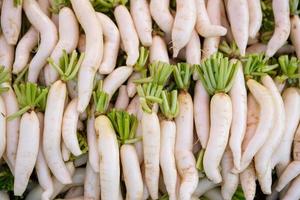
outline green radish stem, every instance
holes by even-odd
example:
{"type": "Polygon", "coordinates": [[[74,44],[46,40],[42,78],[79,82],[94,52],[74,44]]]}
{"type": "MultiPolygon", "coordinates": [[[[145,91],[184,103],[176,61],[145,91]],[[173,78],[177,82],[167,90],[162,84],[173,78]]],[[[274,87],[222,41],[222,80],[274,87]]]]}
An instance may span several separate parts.
{"type": "Polygon", "coordinates": [[[300,13],[299,8],[298,10],[299,0],[289,0],[290,8],[290,14],[293,15],[299,15],[300,13]]]}
{"type": "Polygon", "coordinates": [[[224,39],[221,44],[219,46],[219,51],[223,53],[225,55],[230,58],[238,58],[240,57],[240,53],[238,48],[235,42],[232,42],[228,44],[224,39]]]}
{"type": "Polygon", "coordinates": [[[140,140],[141,139],[140,137],[136,137],[136,130],[138,125],[138,121],[136,116],[125,111],[119,111],[114,109],[107,114],[112,123],[113,126],[115,130],[118,135],[117,136],[118,139],[121,144],[132,144],[140,140]]]}
{"type": "Polygon", "coordinates": [[[103,91],[103,82],[104,81],[100,80],[96,89],[93,93],[93,99],[95,106],[95,111],[97,115],[99,115],[105,113],[108,107],[109,103],[109,97],[107,93],[103,91]]]}
{"type": "Polygon", "coordinates": [[[152,111],[152,106],[156,103],[160,104],[162,101],[161,96],[163,88],[171,74],[173,70],[172,66],[166,63],[158,62],[154,62],[156,63],[152,63],[149,67],[150,72],[150,76],[148,77],[137,80],[134,82],[138,83],[137,88],[137,92],[139,96],[141,105],[144,111],[151,113],[152,111]]]}
{"type": "Polygon", "coordinates": [[[160,62],[155,62],[150,64],[149,67],[150,75],[149,77],[145,77],[134,81],[136,83],[149,83],[151,82],[160,85],[165,85],[167,81],[173,70],[173,68],[170,64],[162,62],[158,61],[160,62]]]}
{"type": "Polygon", "coordinates": [[[203,162],[204,152],[205,154],[205,149],[201,149],[198,154],[196,165],[196,167],[200,172],[204,172],[203,162]]]}
{"type": "Polygon", "coordinates": [[[84,53],[81,53],[78,59],[78,54],[75,49],[69,56],[65,50],[63,50],[63,54],[59,61],[59,64],[55,63],[54,62],[52,58],[48,58],[48,60],[49,64],[55,68],[61,77],[59,78],[63,81],[66,82],[75,78],[80,67],[82,63],[84,57],[84,53]]]}
{"type": "Polygon", "coordinates": [[[207,91],[210,95],[213,95],[217,93],[228,93],[231,88],[233,84],[235,75],[236,75],[237,71],[237,64],[231,61],[226,57],[223,57],[223,54],[219,53],[217,53],[209,57],[211,58],[206,60],[200,65],[196,65],[196,70],[198,71],[200,79],[207,91]]]}
{"type": "Polygon", "coordinates": [[[278,62],[280,67],[281,75],[280,75],[276,77],[279,82],[282,83],[287,82],[291,85],[294,85],[300,77],[300,72],[299,74],[298,70],[300,66],[300,62],[297,58],[293,56],[289,58],[289,56],[287,55],[283,55],[278,58],[278,62]]]}
{"type": "Polygon", "coordinates": [[[3,83],[7,83],[11,81],[10,73],[4,66],[0,66],[0,94],[2,94],[4,92],[8,91],[9,88],[3,85],[3,83]]]}
{"type": "Polygon", "coordinates": [[[172,90],[174,91],[169,92],[165,90],[163,90],[161,95],[162,101],[160,105],[160,109],[164,116],[169,120],[171,120],[177,116],[179,112],[179,107],[177,98],[178,94],[177,90],[172,90]]]}
{"type": "Polygon", "coordinates": [[[47,96],[48,92],[48,88],[45,88],[41,87],[34,83],[26,82],[28,83],[22,83],[13,85],[15,93],[16,93],[17,99],[20,106],[20,110],[12,115],[8,116],[8,120],[11,120],[19,116],[20,116],[31,109],[33,109],[32,110],[36,108],[41,111],[45,111],[47,96]]]}
{"type": "Polygon", "coordinates": [[[121,4],[122,5],[126,5],[128,1],[129,0],[90,0],[95,10],[95,11],[104,13],[108,13],[112,11],[113,11],[113,10],[116,6],[121,4]]]}
{"type": "Polygon", "coordinates": [[[186,63],[178,63],[178,64],[173,66],[173,75],[178,89],[186,91],[189,89],[190,84],[191,76],[193,73],[193,71],[194,67],[186,63]]]}
{"type": "Polygon", "coordinates": [[[134,64],[134,69],[135,71],[143,73],[144,72],[147,70],[146,67],[148,61],[149,55],[149,50],[144,47],[140,47],[139,57],[135,65],[134,64]]]}
{"type": "Polygon", "coordinates": [[[244,72],[246,80],[250,79],[254,79],[257,80],[262,76],[269,74],[271,75],[276,73],[275,69],[278,67],[278,64],[269,64],[270,60],[262,54],[252,54],[243,59],[244,67],[244,72]]]}
{"type": "Polygon", "coordinates": [[[14,0],[14,6],[16,7],[22,5],[22,0],[14,0]]]}

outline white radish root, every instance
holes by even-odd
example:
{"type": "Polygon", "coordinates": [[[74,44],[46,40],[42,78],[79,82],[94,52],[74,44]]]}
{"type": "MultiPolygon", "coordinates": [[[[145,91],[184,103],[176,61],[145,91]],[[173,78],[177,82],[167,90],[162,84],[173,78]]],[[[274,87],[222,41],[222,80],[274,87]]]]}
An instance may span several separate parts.
{"type": "Polygon", "coordinates": [[[177,57],[179,52],[189,41],[195,26],[196,20],[196,4],[194,0],[177,0],[176,3],[176,13],[173,26],[172,29],[172,39],[173,57],[177,57]],[[184,29],[183,27],[184,24],[184,29]]]}
{"type": "Polygon", "coordinates": [[[104,39],[104,43],[103,58],[101,64],[99,68],[99,73],[102,74],[108,74],[112,72],[115,67],[119,50],[120,44],[120,34],[118,29],[114,22],[107,16],[104,14],[98,12],[97,15],[102,27],[104,39]]]}
{"type": "Polygon", "coordinates": [[[160,36],[156,35],[154,36],[153,37],[152,44],[149,51],[150,51],[149,56],[150,63],[152,63],[156,61],[160,61],[162,62],[169,63],[169,58],[168,53],[167,46],[164,40],[160,36]]]}
{"type": "Polygon", "coordinates": [[[254,80],[250,78],[247,82],[247,85],[250,91],[256,100],[260,107],[260,113],[259,120],[255,133],[242,155],[241,164],[241,170],[244,170],[250,163],[252,159],[259,149],[262,147],[270,133],[272,129],[274,122],[274,115],[275,111],[273,98],[269,90],[265,87],[254,80]]]}
{"type": "Polygon", "coordinates": [[[259,0],[247,0],[249,11],[249,34],[250,38],[255,38],[259,31],[262,23],[262,16],[261,1],[259,0]]]}
{"type": "Polygon", "coordinates": [[[19,196],[23,194],[27,187],[28,182],[31,174],[34,168],[38,153],[40,132],[39,120],[35,112],[31,111],[30,113],[24,113],[20,121],[20,133],[17,152],[16,158],[16,162],[14,174],[14,195],[19,196]]]}
{"type": "Polygon", "coordinates": [[[233,155],[234,166],[237,170],[238,169],[240,168],[240,164],[242,152],[242,144],[244,136],[246,131],[247,121],[247,91],[246,89],[242,64],[239,61],[237,73],[232,87],[230,91],[229,92],[229,96],[231,97],[233,108],[232,107],[233,113],[232,120],[230,137],[229,141],[229,145],[233,155]]]}
{"type": "Polygon", "coordinates": [[[274,12],[275,29],[273,34],[267,45],[266,56],[270,57],[274,55],[277,51],[278,49],[284,45],[288,38],[290,33],[290,29],[289,6],[289,1],[287,0],[273,0],[272,2],[273,14],[274,12]]]}
{"type": "Polygon", "coordinates": [[[138,35],[135,29],[133,21],[129,12],[125,6],[121,5],[120,5],[115,8],[114,13],[115,18],[119,29],[122,43],[125,51],[127,55],[126,64],[126,65],[131,66],[133,66],[136,62],[139,56],[139,40],[138,35]]]}
{"type": "Polygon", "coordinates": [[[227,94],[221,93],[216,93],[212,98],[210,102],[210,129],[209,138],[205,152],[203,160],[203,166],[207,177],[215,183],[221,183],[222,179],[219,169],[219,166],[229,138],[229,130],[231,125],[232,119],[232,103],[230,98],[227,94]]]}
{"type": "Polygon", "coordinates": [[[253,200],[255,196],[256,192],[256,179],[255,170],[253,164],[251,163],[244,171],[240,173],[240,182],[245,196],[246,200],[253,200]]]}
{"type": "Polygon", "coordinates": [[[22,17],[22,4],[20,5],[14,5],[14,1],[10,0],[3,0],[2,4],[1,15],[1,28],[2,32],[5,37],[7,42],[11,45],[15,45],[17,43],[21,29],[22,17]]]}
{"type": "MultiPolygon", "coordinates": [[[[58,29],[59,33],[59,39],[55,47],[50,56],[53,59],[54,63],[59,63],[59,59],[61,58],[63,54],[63,50],[65,50],[68,54],[72,52],[77,46],[79,38],[79,26],[75,16],[73,12],[70,8],[66,7],[65,7],[60,10],[59,15],[59,25],[58,29]]],[[[58,79],[59,75],[57,71],[49,64],[47,64],[44,69],[46,85],[50,85],[58,79]]]]}
{"type": "Polygon", "coordinates": [[[147,46],[145,47],[151,46],[152,42],[152,21],[150,13],[150,9],[147,0],[130,0],[130,13],[132,17],[137,33],[141,42],[143,46],[147,46]]]}
{"type": "Polygon", "coordinates": [[[117,142],[116,134],[108,117],[103,115],[99,115],[95,120],[95,127],[96,133],[98,140],[98,147],[100,164],[99,162],[100,169],[100,173],[101,199],[104,200],[118,199],[119,195],[120,183],[120,174],[119,155],[118,140],[117,142]]]}
{"type": "Polygon", "coordinates": [[[180,199],[186,199],[186,200],[191,198],[197,186],[198,182],[198,173],[196,167],[196,161],[194,156],[192,152],[193,144],[193,104],[192,99],[189,93],[185,92],[180,92],[178,97],[179,109],[179,115],[175,118],[176,128],[176,132],[175,155],[177,169],[180,177],[180,185],[178,197],[180,199]]]}
{"type": "Polygon", "coordinates": [[[213,37],[222,36],[226,35],[227,29],[219,25],[215,25],[211,24],[209,17],[207,13],[205,2],[205,0],[196,0],[195,3],[196,1],[197,14],[196,27],[195,27],[197,31],[201,36],[206,38],[209,37],[213,37]]]}
{"type": "Polygon", "coordinates": [[[177,178],[177,172],[175,158],[174,153],[175,149],[176,133],[176,124],[172,121],[163,120],[160,124],[161,132],[160,156],[160,164],[166,189],[169,195],[169,199],[172,200],[176,200],[177,198],[176,190],[177,178]]]}
{"type": "Polygon", "coordinates": [[[195,126],[198,138],[200,141],[202,149],[206,149],[209,136],[210,116],[210,107],[209,109],[210,103],[210,99],[209,95],[203,85],[201,81],[197,81],[195,86],[194,97],[194,116],[195,126]]]}
{"type": "Polygon", "coordinates": [[[92,5],[89,1],[83,0],[71,0],[72,7],[75,14],[80,24],[84,31],[86,36],[85,44],[85,56],[83,60],[79,71],[78,78],[78,103],[77,108],[80,113],[84,112],[89,103],[92,94],[94,77],[101,63],[103,55],[103,38],[101,25],[98,19],[95,11],[92,5]]]}
{"type": "Polygon", "coordinates": [[[55,46],[58,38],[56,27],[49,17],[43,12],[38,3],[34,0],[24,0],[23,4],[23,8],[28,19],[33,26],[40,34],[41,41],[40,42],[39,48],[37,52],[29,64],[28,81],[33,82],[37,82],[38,76],[41,70],[44,66],[46,64],[46,60],[51,53],[55,46]]]}

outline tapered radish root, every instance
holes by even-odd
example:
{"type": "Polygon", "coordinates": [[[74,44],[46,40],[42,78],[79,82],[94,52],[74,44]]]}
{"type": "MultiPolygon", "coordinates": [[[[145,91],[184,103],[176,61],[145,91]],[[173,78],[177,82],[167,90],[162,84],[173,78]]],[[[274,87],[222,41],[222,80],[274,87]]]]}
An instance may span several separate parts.
{"type": "Polygon", "coordinates": [[[287,40],[290,33],[290,28],[289,7],[289,1],[287,0],[282,0],[284,1],[279,0],[276,0],[272,1],[272,6],[274,15],[275,23],[275,29],[273,34],[267,45],[266,55],[270,57],[274,55],[280,47],[284,46],[283,45],[286,41],[287,40]]]}
{"type": "Polygon", "coordinates": [[[274,123],[274,114],[275,112],[273,99],[268,89],[254,80],[252,79],[251,79],[247,81],[247,85],[250,91],[260,106],[260,115],[258,124],[254,135],[242,155],[241,164],[241,170],[244,170],[250,163],[252,159],[257,152],[262,146],[266,140],[269,135],[274,123]]]}
{"type": "Polygon", "coordinates": [[[213,37],[222,36],[226,35],[227,29],[219,25],[215,25],[211,24],[211,23],[206,10],[205,0],[197,0],[195,1],[196,3],[197,13],[196,28],[197,32],[203,37],[213,37]]]}
{"type": "Polygon", "coordinates": [[[196,22],[196,4],[194,0],[177,0],[176,3],[176,13],[173,26],[172,29],[172,41],[173,53],[173,57],[177,57],[180,50],[187,44],[190,39],[193,30],[196,22]],[[184,24],[185,28],[183,30],[182,26],[184,24]]]}
{"type": "Polygon", "coordinates": [[[119,30],[120,31],[121,39],[124,49],[127,55],[126,64],[126,65],[131,66],[133,66],[136,62],[139,56],[139,39],[137,33],[135,29],[134,24],[129,12],[125,6],[121,5],[120,5],[115,8],[114,13],[119,30]]]}
{"type": "Polygon", "coordinates": [[[72,7],[77,18],[85,33],[86,37],[85,56],[79,71],[78,78],[78,103],[77,108],[80,113],[84,112],[89,103],[92,94],[94,77],[101,63],[103,54],[103,41],[102,30],[101,25],[93,8],[89,1],[81,0],[71,0],[72,7]]]}
{"type": "Polygon", "coordinates": [[[28,19],[36,30],[40,33],[41,40],[38,51],[37,52],[29,64],[28,81],[33,82],[37,82],[38,76],[42,68],[46,63],[46,60],[51,53],[55,46],[58,38],[56,26],[54,24],[48,16],[43,12],[38,4],[35,0],[25,0],[23,3],[23,7],[25,12],[28,19]]]}
{"type": "Polygon", "coordinates": [[[240,182],[245,196],[246,200],[253,200],[255,196],[256,192],[256,179],[255,170],[253,164],[251,163],[244,171],[240,173],[240,182]]]}
{"type": "Polygon", "coordinates": [[[4,35],[6,39],[9,44],[14,45],[17,43],[21,30],[22,16],[22,3],[18,4],[15,5],[15,2],[11,0],[3,0],[2,4],[1,17],[1,28],[4,35]]]}
{"type": "Polygon", "coordinates": [[[118,53],[120,45],[120,34],[118,29],[114,22],[108,17],[105,15],[101,13],[97,13],[97,16],[102,26],[104,38],[104,42],[103,59],[99,68],[99,73],[102,74],[108,74],[112,72],[115,67],[117,60],[118,53]]]}
{"type": "Polygon", "coordinates": [[[248,4],[246,0],[228,0],[227,5],[227,10],[231,27],[232,33],[235,41],[239,49],[241,55],[244,56],[246,50],[249,33],[249,15],[248,4]]]}

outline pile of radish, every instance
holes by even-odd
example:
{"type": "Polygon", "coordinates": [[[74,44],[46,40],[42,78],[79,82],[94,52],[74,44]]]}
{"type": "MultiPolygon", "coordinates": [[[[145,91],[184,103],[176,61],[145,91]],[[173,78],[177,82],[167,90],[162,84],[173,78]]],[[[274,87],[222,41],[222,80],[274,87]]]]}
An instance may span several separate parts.
{"type": "Polygon", "coordinates": [[[299,0],[95,0],[0,0],[1,31],[0,40],[0,200],[18,199],[37,200],[67,199],[72,200],[157,200],[194,200],[198,199],[221,200],[283,199],[288,200],[300,200],[300,17],[299,0]]]}

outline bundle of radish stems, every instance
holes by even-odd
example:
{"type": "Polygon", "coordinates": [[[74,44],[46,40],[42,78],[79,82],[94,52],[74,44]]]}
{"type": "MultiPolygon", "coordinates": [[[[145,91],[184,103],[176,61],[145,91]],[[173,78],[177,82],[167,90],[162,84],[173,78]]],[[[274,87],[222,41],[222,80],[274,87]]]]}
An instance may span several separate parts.
{"type": "Polygon", "coordinates": [[[140,200],[147,199],[172,200],[221,199],[230,200],[272,199],[296,200],[300,198],[300,24],[298,0],[96,0],[0,0],[1,27],[0,45],[0,200],[18,199],[37,200],[67,199],[72,200],[140,200]]]}

